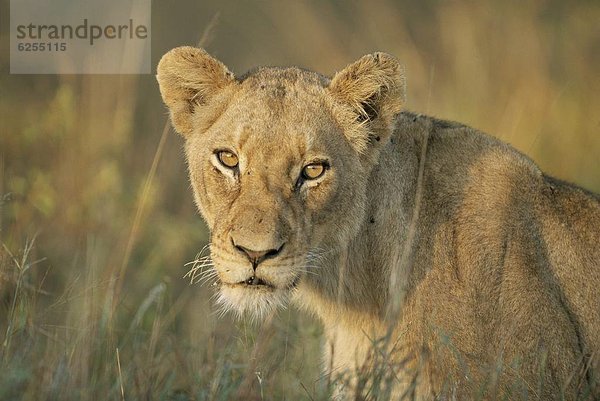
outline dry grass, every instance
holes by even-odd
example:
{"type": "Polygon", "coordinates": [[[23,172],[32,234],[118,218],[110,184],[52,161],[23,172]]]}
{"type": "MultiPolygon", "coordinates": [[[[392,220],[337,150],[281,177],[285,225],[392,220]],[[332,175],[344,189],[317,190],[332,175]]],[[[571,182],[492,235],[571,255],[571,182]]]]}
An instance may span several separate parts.
{"type": "MultiPolygon", "coordinates": [[[[208,235],[194,209],[182,158],[181,141],[174,134],[161,135],[166,115],[152,76],[8,76],[7,39],[0,41],[0,266],[0,328],[1,354],[0,399],[38,400],[135,399],[212,400],[247,399],[326,399],[329,392],[326,378],[320,381],[319,325],[294,310],[284,310],[260,327],[215,316],[209,300],[213,292],[207,286],[191,285],[183,277],[208,235]]],[[[170,47],[212,37],[209,48],[238,74],[257,64],[300,65],[330,74],[365,53],[381,50],[395,54],[407,67],[409,109],[465,122],[506,140],[533,157],[548,172],[600,192],[600,113],[600,66],[599,5],[594,2],[447,2],[427,1],[416,4],[386,0],[364,2],[204,2],[154,3],[152,32],[154,60],[170,47]]],[[[7,0],[1,0],[2,12],[8,11],[7,0]]]]}

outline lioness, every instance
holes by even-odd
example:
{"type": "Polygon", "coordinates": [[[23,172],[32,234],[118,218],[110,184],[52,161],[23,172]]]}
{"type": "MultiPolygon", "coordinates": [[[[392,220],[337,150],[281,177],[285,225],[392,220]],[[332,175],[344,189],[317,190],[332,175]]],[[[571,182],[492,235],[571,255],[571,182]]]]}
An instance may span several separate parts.
{"type": "Polygon", "coordinates": [[[185,150],[196,204],[211,230],[211,256],[218,274],[219,300],[229,310],[262,316],[290,299],[320,317],[326,333],[326,368],[349,374],[338,390],[339,398],[383,397],[419,399],[598,399],[600,395],[600,202],[598,196],[544,174],[531,160],[508,145],[464,125],[402,111],[405,87],[402,69],[395,57],[382,53],[367,54],[330,78],[298,68],[258,68],[237,79],[223,64],[199,48],[179,47],[162,56],[156,75],[175,130],[185,137],[185,150]]]}

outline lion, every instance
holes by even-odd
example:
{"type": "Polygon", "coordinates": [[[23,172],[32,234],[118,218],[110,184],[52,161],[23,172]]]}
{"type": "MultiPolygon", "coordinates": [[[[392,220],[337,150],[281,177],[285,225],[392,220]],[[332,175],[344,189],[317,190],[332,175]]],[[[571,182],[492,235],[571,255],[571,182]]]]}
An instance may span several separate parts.
{"type": "Polygon", "coordinates": [[[544,174],[529,158],[503,142],[467,126],[405,111],[405,77],[399,61],[384,52],[366,55],[330,77],[299,68],[259,67],[239,77],[202,49],[179,46],[163,56],[157,68],[157,80],[174,129],[185,138],[185,152],[194,199],[211,232],[210,253],[216,271],[220,304],[228,310],[261,318],[290,301],[317,316],[324,326],[326,370],[345,373],[336,391],[338,399],[377,399],[460,400],[470,399],[551,400],[600,399],[600,199],[596,194],[544,174]]]}

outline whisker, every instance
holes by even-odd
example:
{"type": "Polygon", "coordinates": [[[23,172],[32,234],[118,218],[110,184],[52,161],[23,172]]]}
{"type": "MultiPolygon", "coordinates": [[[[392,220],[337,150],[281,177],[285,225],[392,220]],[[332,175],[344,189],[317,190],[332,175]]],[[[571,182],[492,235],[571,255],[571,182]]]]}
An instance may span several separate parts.
{"type": "Polygon", "coordinates": [[[311,274],[317,276],[319,275],[315,272],[304,269],[298,269],[297,272],[302,273],[311,274]]]}
{"type": "Polygon", "coordinates": [[[199,264],[194,266],[190,269],[189,270],[184,277],[198,272],[199,271],[206,271],[206,270],[211,268],[215,266],[211,264],[199,264]]]}
{"type": "Polygon", "coordinates": [[[217,275],[216,270],[215,272],[205,276],[197,281],[196,283],[199,283],[200,285],[204,285],[213,280],[217,278],[217,275]]]}
{"type": "Polygon", "coordinates": [[[206,245],[196,259],[192,261],[185,264],[185,266],[192,265],[188,272],[182,277],[190,279],[190,284],[195,284],[199,282],[206,281],[210,278],[215,270],[214,269],[214,264],[212,260],[209,256],[199,257],[207,248],[206,245]]]}
{"type": "Polygon", "coordinates": [[[192,275],[192,277],[191,284],[195,284],[198,283],[202,284],[211,279],[212,278],[216,277],[217,273],[215,269],[211,267],[207,269],[198,273],[192,275]]]}
{"type": "Polygon", "coordinates": [[[213,274],[216,274],[216,269],[213,268],[215,267],[210,266],[206,268],[198,273],[197,276],[202,277],[213,274]]]}
{"type": "Polygon", "coordinates": [[[196,259],[192,261],[185,263],[184,266],[194,265],[198,264],[202,264],[207,262],[211,262],[212,259],[210,257],[206,257],[201,259],[196,259]]]}
{"type": "Polygon", "coordinates": [[[319,265],[304,264],[300,266],[304,267],[302,268],[313,269],[318,270],[323,269],[323,266],[319,265]]]}

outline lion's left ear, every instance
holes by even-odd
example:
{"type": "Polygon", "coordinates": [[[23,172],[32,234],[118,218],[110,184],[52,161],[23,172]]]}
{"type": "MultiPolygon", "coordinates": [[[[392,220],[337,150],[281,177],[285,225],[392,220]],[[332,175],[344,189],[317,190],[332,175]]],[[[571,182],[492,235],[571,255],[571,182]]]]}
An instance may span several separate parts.
{"type": "MultiPolygon", "coordinates": [[[[349,106],[354,114],[353,117],[356,122],[367,125],[367,132],[376,138],[366,138],[367,142],[374,139],[378,141],[391,134],[394,117],[402,110],[405,100],[405,80],[402,67],[394,57],[385,53],[378,52],[364,56],[334,75],[329,86],[330,92],[340,101],[349,106]]],[[[364,151],[367,143],[358,146],[360,151],[364,151]]],[[[360,142],[360,138],[353,139],[360,142]]]]}

